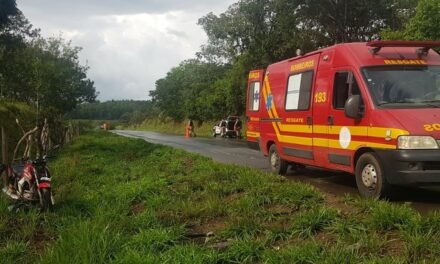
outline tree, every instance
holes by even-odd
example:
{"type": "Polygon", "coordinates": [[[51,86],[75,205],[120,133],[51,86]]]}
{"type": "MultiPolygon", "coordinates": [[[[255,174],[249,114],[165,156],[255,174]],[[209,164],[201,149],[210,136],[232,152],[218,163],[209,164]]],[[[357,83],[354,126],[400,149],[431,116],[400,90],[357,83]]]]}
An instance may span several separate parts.
{"type": "Polygon", "coordinates": [[[411,19],[406,28],[405,33],[406,39],[413,40],[440,40],[440,2],[436,0],[420,0],[416,10],[416,15],[411,19]]]}
{"type": "MultiPolygon", "coordinates": [[[[405,28],[401,30],[393,30],[389,28],[385,30],[381,33],[382,38],[388,40],[440,40],[440,32],[439,28],[440,22],[440,2],[436,0],[419,0],[416,10],[415,14],[406,24],[405,28]]],[[[440,48],[434,48],[439,52],[440,52],[440,48]]]]}
{"type": "Polygon", "coordinates": [[[189,60],[183,62],[177,67],[168,72],[166,77],[156,82],[156,90],[150,92],[153,101],[165,115],[172,118],[176,121],[181,121],[185,118],[191,118],[202,122],[216,117],[216,110],[214,107],[216,98],[225,103],[228,98],[221,98],[215,97],[217,91],[214,86],[215,82],[223,76],[226,66],[194,60],[189,60]]]}
{"type": "Polygon", "coordinates": [[[358,41],[367,41],[378,38],[381,31],[385,28],[389,28],[398,29],[402,28],[407,17],[415,7],[417,1],[397,0],[377,0],[361,1],[339,0],[302,0],[298,8],[298,15],[301,19],[302,23],[301,27],[305,29],[312,29],[319,32],[328,39],[328,44],[358,41]]]}
{"type": "Polygon", "coordinates": [[[69,112],[77,105],[81,103],[94,101],[97,95],[93,83],[87,76],[88,67],[79,63],[78,55],[81,49],[72,45],[61,38],[44,39],[39,34],[39,29],[34,29],[32,25],[17,8],[14,0],[0,0],[0,98],[24,102],[37,107],[38,111],[46,112],[54,115],[69,112]]]}
{"type": "Polygon", "coordinates": [[[72,46],[70,42],[66,42],[60,38],[51,38],[47,40],[42,39],[34,42],[32,47],[37,51],[33,61],[33,77],[32,81],[33,87],[40,88],[40,102],[42,107],[53,108],[62,113],[66,113],[74,109],[76,105],[85,102],[91,102],[95,100],[97,95],[94,86],[94,82],[87,78],[88,66],[82,66],[79,62],[79,53],[81,48],[72,46]]]}
{"type": "Polygon", "coordinates": [[[182,121],[185,117],[185,113],[183,107],[183,92],[181,88],[183,81],[184,76],[184,72],[183,67],[179,66],[172,69],[168,72],[165,78],[160,79],[156,81],[156,90],[150,91],[150,95],[153,101],[165,115],[172,118],[176,121],[182,121]]]}
{"type": "Polygon", "coordinates": [[[74,109],[77,104],[84,102],[89,102],[95,100],[96,94],[93,82],[87,78],[87,73],[88,67],[80,65],[78,55],[80,49],[77,47],[72,47],[70,43],[65,41],[60,38],[54,38],[47,40],[41,38],[37,38],[27,42],[18,37],[12,37],[8,38],[3,38],[0,42],[5,47],[4,56],[9,60],[3,60],[0,66],[0,73],[2,77],[0,85],[2,96],[11,100],[22,101],[34,105],[38,105],[44,111],[54,111],[61,114],[66,113],[74,109]]]}
{"type": "Polygon", "coordinates": [[[299,23],[295,15],[295,10],[297,6],[294,1],[282,0],[242,0],[231,6],[227,11],[217,16],[211,13],[200,19],[198,23],[203,27],[208,37],[208,44],[202,47],[202,54],[209,58],[218,57],[217,61],[224,61],[233,63],[242,55],[247,54],[247,59],[252,66],[257,67],[264,66],[287,55],[292,55],[298,40],[295,36],[297,35],[297,29],[294,25],[299,23]]]}
{"type": "Polygon", "coordinates": [[[226,60],[226,62],[234,63],[238,57],[247,54],[251,67],[264,67],[275,61],[294,56],[296,48],[300,48],[304,51],[309,51],[336,43],[354,41],[366,41],[380,37],[379,33],[385,28],[399,29],[403,27],[404,22],[415,6],[414,1],[404,0],[378,0],[360,1],[338,0],[241,0],[235,4],[231,5],[227,11],[217,16],[211,13],[201,18],[198,23],[203,27],[208,37],[208,44],[203,46],[201,54],[206,56],[211,62],[216,56],[221,58],[216,61],[226,60]]]}
{"type": "Polygon", "coordinates": [[[0,30],[10,23],[12,17],[16,16],[19,12],[19,11],[16,5],[16,1],[14,0],[0,0],[0,30]]]}

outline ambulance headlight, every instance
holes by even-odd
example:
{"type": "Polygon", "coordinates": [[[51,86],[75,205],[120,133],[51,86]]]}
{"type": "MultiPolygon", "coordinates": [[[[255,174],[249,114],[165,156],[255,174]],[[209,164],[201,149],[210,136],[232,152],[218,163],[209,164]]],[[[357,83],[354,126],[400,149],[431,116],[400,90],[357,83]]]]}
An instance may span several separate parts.
{"type": "Polygon", "coordinates": [[[400,136],[398,137],[397,148],[400,149],[439,149],[439,145],[437,143],[435,139],[429,136],[400,136]]]}

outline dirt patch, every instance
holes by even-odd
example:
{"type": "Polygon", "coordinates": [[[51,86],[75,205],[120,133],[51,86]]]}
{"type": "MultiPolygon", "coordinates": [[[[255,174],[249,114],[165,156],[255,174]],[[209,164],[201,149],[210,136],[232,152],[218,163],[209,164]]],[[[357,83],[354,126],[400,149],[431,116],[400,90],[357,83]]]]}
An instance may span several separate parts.
{"type": "Polygon", "coordinates": [[[346,203],[342,201],[342,197],[337,195],[326,193],[324,195],[324,201],[326,206],[329,207],[339,209],[342,214],[345,215],[349,215],[358,210],[355,206],[346,203]]]}
{"type": "Polygon", "coordinates": [[[392,231],[385,234],[381,234],[381,237],[387,237],[387,242],[385,245],[382,253],[392,256],[403,256],[405,253],[405,243],[402,238],[398,231],[392,231]]]}
{"type": "Polygon", "coordinates": [[[227,222],[227,218],[217,218],[213,219],[190,222],[186,225],[189,229],[188,234],[188,238],[199,244],[205,244],[210,241],[215,240],[216,236],[217,236],[226,228],[227,222]]]}
{"type": "Polygon", "coordinates": [[[35,251],[40,253],[45,251],[51,242],[55,240],[55,238],[42,230],[37,230],[33,235],[32,240],[34,241],[33,246],[35,249],[35,251]]]}
{"type": "Polygon", "coordinates": [[[136,160],[138,158],[137,155],[132,152],[129,152],[125,153],[125,155],[122,155],[122,160],[126,161],[127,162],[132,162],[136,160]]]}
{"type": "Polygon", "coordinates": [[[192,168],[193,168],[194,164],[194,159],[190,158],[183,158],[182,160],[185,166],[185,168],[189,169],[192,168]]]}
{"type": "Polygon", "coordinates": [[[215,234],[220,232],[224,230],[227,224],[227,219],[225,218],[220,217],[220,218],[211,219],[207,220],[203,220],[199,222],[197,222],[189,223],[189,226],[192,233],[205,234],[212,232],[215,234]]]}
{"type": "Polygon", "coordinates": [[[145,211],[145,206],[143,201],[139,202],[137,202],[131,205],[130,210],[130,211],[129,215],[133,215],[135,216],[140,214],[145,211]]]}
{"type": "Polygon", "coordinates": [[[336,235],[324,230],[324,231],[319,232],[314,236],[315,241],[319,242],[322,244],[336,244],[336,243],[338,240],[336,236],[336,235]]]}

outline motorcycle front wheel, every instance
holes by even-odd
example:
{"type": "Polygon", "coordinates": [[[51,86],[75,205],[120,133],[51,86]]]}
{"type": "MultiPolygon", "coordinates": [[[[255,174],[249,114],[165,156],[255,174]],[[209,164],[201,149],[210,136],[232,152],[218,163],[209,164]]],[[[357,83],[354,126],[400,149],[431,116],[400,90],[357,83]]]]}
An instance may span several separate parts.
{"type": "Polygon", "coordinates": [[[44,189],[40,189],[40,203],[42,211],[53,211],[52,193],[50,188],[42,188],[44,189]]]}

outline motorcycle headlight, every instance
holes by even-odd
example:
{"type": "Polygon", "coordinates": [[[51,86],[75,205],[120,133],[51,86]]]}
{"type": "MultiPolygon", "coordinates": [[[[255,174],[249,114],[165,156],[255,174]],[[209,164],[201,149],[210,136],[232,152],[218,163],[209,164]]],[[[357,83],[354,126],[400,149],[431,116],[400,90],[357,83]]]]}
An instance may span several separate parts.
{"type": "Polygon", "coordinates": [[[437,143],[435,139],[429,136],[400,136],[399,138],[398,136],[397,148],[400,149],[439,149],[439,145],[437,143]]]}

